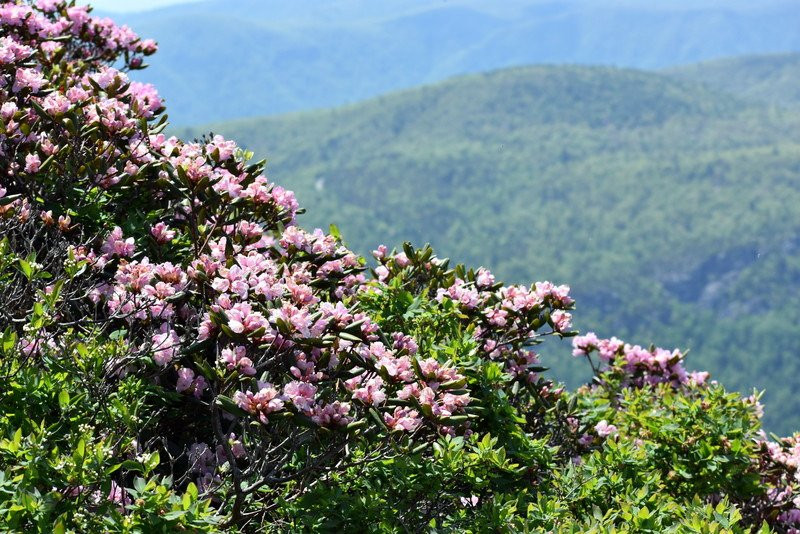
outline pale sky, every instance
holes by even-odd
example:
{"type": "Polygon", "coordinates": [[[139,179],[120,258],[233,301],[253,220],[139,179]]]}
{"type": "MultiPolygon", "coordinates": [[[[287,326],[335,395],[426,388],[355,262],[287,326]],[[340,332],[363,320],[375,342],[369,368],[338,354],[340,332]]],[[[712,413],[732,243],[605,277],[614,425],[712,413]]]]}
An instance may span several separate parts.
{"type": "Polygon", "coordinates": [[[79,0],[78,4],[89,4],[99,10],[111,12],[128,12],[143,11],[167,6],[176,4],[193,2],[199,0],[79,0]]]}

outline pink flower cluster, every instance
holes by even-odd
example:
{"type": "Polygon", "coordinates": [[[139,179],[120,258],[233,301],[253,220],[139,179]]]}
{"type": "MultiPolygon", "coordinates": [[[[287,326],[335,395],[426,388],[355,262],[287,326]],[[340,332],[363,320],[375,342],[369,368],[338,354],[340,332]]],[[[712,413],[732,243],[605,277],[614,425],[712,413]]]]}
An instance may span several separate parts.
{"type": "Polygon", "coordinates": [[[389,429],[410,432],[416,431],[422,423],[417,410],[401,407],[396,407],[392,413],[383,413],[384,421],[389,429]]]}
{"type": "MultiPolygon", "coordinates": [[[[537,373],[538,361],[535,353],[525,349],[526,345],[537,342],[538,332],[544,325],[549,324],[553,334],[567,334],[572,325],[572,318],[569,312],[575,302],[569,295],[569,287],[565,285],[558,286],[548,281],[535,283],[530,289],[524,286],[503,286],[496,284],[494,275],[483,267],[474,272],[463,272],[454,278],[450,285],[436,288],[436,300],[441,303],[454,302],[466,321],[478,323],[473,335],[483,350],[484,355],[497,360],[502,359],[506,361],[506,369],[510,376],[531,385],[540,379],[537,373]]],[[[405,269],[411,265],[419,272],[428,273],[442,269],[445,262],[428,254],[422,258],[409,258],[405,252],[397,254],[390,253],[387,247],[382,245],[373,251],[373,255],[381,264],[374,270],[379,282],[387,283],[394,278],[405,276],[405,269]]],[[[389,374],[396,374],[398,367],[394,364],[385,366],[389,374]]]]}
{"type": "MultiPolygon", "coordinates": [[[[150,118],[163,107],[161,100],[152,85],[129,83],[125,74],[107,66],[116,62],[126,68],[136,68],[142,64],[142,56],[154,53],[157,47],[153,41],[141,39],[126,26],[117,26],[111,20],[92,17],[87,6],[71,6],[67,1],[41,0],[34,3],[0,1],[0,20],[4,33],[0,40],[0,111],[4,124],[4,133],[0,138],[0,156],[7,160],[8,172],[6,189],[23,195],[0,209],[0,217],[15,216],[24,221],[30,217],[31,200],[36,198],[36,188],[21,186],[17,178],[47,172],[59,173],[56,162],[48,171],[45,167],[46,160],[73,143],[70,139],[76,134],[75,121],[80,120],[100,125],[107,130],[95,133],[95,143],[81,143],[87,157],[96,158],[100,155],[104,161],[93,181],[104,186],[119,182],[122,173],[131,169],[118,169],[115,164],[117,157],[129,150],[142,152],[143,137],[136,122],[139,117],[150,118]],[[54,128],[51,121],[40,121],[39,111],[58,119],[65,117],[70,128],[54,128]],[[113,140],[109,134],[119,134],[113,140]]],[[[69,223],[58,226],[64,232],[74,229],[69,223]]],[[[59,220],[67,214],[58,214],[59,220]]]]}
{"type": "Polygon", "coordinates": [[[180,349],[180,340],[176,332],[166,323],[163,323],[158,332],[151,337],[153,358],[157,365],[164,367],[176,359],[180,349]]]}
{"type": "MultiPolygon", "coordinates": [[[[436,300],[441,303],[448,301],[456,304],[466,321],[477,322],[474,337],[480,344],[486,356],[493,359],[505,359],[507,372],[514,379],[519,379],[531,385],[540,378],[533,368],[538,367],[538,360],[535,353],[524,349],[525,345],[537,341],[537,331],[546,324],[550,325],[554,334],[566,334],[571,327],[572,316],[567,310],[572,308],[573,300],[569,295],[569,287],[564,285],[558,286],[550,282],[537,282],[529,289],[524,286],[497,287],[493,273],[484,268],[480,268],[474,272],[465,273],[455,277],[450,285],[436,288],[436,300]]],[[[387,283],[396,276],[404,276],[406,267],[413,266],[423,272],[430,272],[441,267],[442,261],[429,255],[420,260],[409,258],[406,253],[389,253],[387,246],[381,245],[372,254],[381,264],[374,269],[379,282],[387,283]]],[[[386,366],[388,372],[391,376],[403,369],[404,361],[400,361],[386,366]]]]}
{"type": "MultiPolygon", "coordinates": [[[[169,262],[158,264],[151,264],[146,256],[139,261],[120,261],[112,283],[99,285],[91,296],[96,301],[105,300],[108,311],[117,317],[128,321],[139,320],[157,320],[168,321],[176,317],[175,301],[187,287],[189,282],[186,272],[169,262]]],[[[107,258],[105,257],[95,262],[94,266],[104,265],[107,258]]],[[[184,315],[193,313],[188,309],[182,309],[184,315]]],[[[89,254],[84,257],[91,260],[93,255],[89,254]]]]}
{"type": "Polygon", "coordinates": [[[177,370],[178,378],[176,385],[176,391],[180,393],[191,393],[197,398],[201,398],[208,385],[208,383],[202,375],[197,376],[193,370],[189,368],[183,367],[177,370]]]}
{"type": "Polygon", "coordinates": [[[800,532],[800,472],[800,433],[790,437],[781,438],[778,442],[768,440],[764,434],[759,441],[760,449],[760,459],[759,464],[755,466],[762,475],[762,481],[770,488],[767,492],[765,505],[769,511],[766,515],[776,516],[777,522],[786,532],[800,532]]]}
{"type": "Polygon", "coordinates": [[[237,391],[233,398],[240,408],[249,413],[256,416],[262,423],[267,424],[269,414],[282,410],[284,406],[284,402],[280,395],[279,391],[272,385],[268,383],[257,382],[257,392],[245,391],[237,391]]]}
{"type": "Polygon", "coordinates": [[[247,347],[241,346],[237,346],[232,348],[226,348],[221,351],[220,363],[229,371],[233,371],[236,370],[242,374],[248,376],[252,376],[256,374],[256,370],[251,359],[246,356],[247,347]]]}
{"type": "Polygon", "coordinates": [[[662,383],[669,383],[676,387],[687,385],[703,385],[709,376],[707,372],[687,372],[683,365],[684,354],[678,350],[669,351],[658,347],[646,349],[638,345],[627,344],[616,338],[602,339],[591,332],[581,336],[576,336],[573,340],[573,356],[589,356],[596,351],[600,358],[611,370],[622,374],[626,385],[637,387],[662,383]]]}
{"type": "Polygon", "coordinates": [[[467,309],[472,310],[479,306],[481,303],[478,291],[473,285],[467,284],[464,280],[456,279],[454,283],[448,288],[440,288],[437,293],[436,299],[441,302],[446,298],[456,302],[467,309]]]}

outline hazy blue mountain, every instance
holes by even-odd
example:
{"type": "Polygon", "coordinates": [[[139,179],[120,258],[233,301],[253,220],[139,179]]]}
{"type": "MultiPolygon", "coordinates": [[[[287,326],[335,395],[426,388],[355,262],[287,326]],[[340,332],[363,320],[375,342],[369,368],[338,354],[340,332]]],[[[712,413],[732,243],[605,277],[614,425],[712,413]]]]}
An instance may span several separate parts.
{"type": "Polygon", "coordinates": [[[438,81],[452,75],[534,63],[603,64],[644,68],[658,68],[737,54],[800,51],[800,3],[788,0],[759,2],[665,1],[648,3],[607,0],[503,1],[343,0],[337,1],[219,0],[180,5],[141,13],[114,15],[143,35],[157,39],[163,46],[142,78],[154,82],[168,100],[172,121],[178,125],[341,105],[393,90],[438,81]]]}

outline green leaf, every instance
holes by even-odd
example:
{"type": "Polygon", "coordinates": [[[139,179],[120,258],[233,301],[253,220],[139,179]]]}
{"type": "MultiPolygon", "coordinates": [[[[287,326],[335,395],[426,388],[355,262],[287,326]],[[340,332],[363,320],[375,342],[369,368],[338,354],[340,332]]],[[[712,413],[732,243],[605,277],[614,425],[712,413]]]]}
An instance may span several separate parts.
{"type": "Polygon", "coordinates": [[[70,400],[70,396],[67,390],[63,389],[58,393],[58,400],[59,406],[63,411],[69,406],[70,400]]]}
{"type": "Polygon", "coordinates": [[[127,460],[113,467],[114,472],[117,468],[122,468],[128,471],[143,472],[144,469],[141,463],[134,460],[127,460]]]}
{"type": "Polygon", "coordinates": [[[218,395],[215,400],[216,404],[222,408],[227,412],[233,415],[240,417],[245,417],[249,415],[246,411],[242,409],[229,397],[222,395],[218,395]]]}
{"type": "Polygon", "coordinates": [[[415,252],[413,246],[408,242],[404,242],[403,244],[403,248],[404,252],[408,258],[409,260],[414,261],[415,257],[415,252]]]}
{"type": "Polygon", "coordinates": [[[18,261],[20,271],[23,273],[28,280],[31,280],[33,273],[33,268],[29,262],[20,258],[18,261]]]}
{"type": "Polygon", "coordinates": [[[162,516],[165,520],[171,521],[183,517],[188,512],[185,510],[175,510],[177,511],[172,511],[167,513],[162,516]]]}
{"type": "Polygon", "coordinates": [[[197,500],[198,496],[198,490],[196,486],[193,482],[189,482],[186,489],[186,494],[190,496],[193,500],[197,500]]]}
{"type": "Polygon", "coordinates": [[[17,340],[17,335],[9,325],[6,329],[3,335],[2,347],[4,353],[8,353],[15,347],[17,340]]]}
{"type": "Polygon", "coordinates": [[[145,458],[144,463],[145,471],[145,475],[151,472],[157,468],[160,462],[160,455],[158,451],[154,451],[145,458]]]}
{"type": "Polygon", "coordinates": [[[362,339],[346,332],[339,332],[338,336],[342,339],[349,341],[356,342],[362,342],[362,339]]]}
{"type": "Polygon", "coordinates": [[[86,443],[84,439],[80,439],[73,453],[72,458],[76,465],[81,466],[85,457],[85,451],[86,443]]]}

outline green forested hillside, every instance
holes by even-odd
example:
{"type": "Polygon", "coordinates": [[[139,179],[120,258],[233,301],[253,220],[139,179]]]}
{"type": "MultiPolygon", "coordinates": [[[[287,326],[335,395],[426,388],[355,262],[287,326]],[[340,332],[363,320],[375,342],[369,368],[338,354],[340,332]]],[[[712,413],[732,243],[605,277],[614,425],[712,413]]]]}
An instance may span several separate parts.
{"type": "Polygon", "coordinates": [[[800,106],[800,54],[796,53],[775,54],[735,57],[710,61],[672,68],[663,72],[669,76],[685,80],[700,82],[712,89],[716,89],[745,98],[780,106],[800,106]]]}
{"type": "MultiPolygon", "coordinates": [[[[403,238],[434,244],[441,256],[492,266],[498,276],[516,283],[545,278],[572,285],[581,309],[577,326],[606,335],[624,335],[633,341],[691,348],[690,366],[707,369],[732,389],[766,388],[767,428],[784,432],[800,427],[800,400],[793,394],[800,382],[800,166],[799,114],[713,91],[702,84],[641,71],[594,67],[530,67],[466,76],[427,87],[391,94],[344,108],[227,123],[180,132],[191,137],[210,129],[234,137],[267,160],[274,180],[294,188],[311,214],[301,221],[306,226],[326,226],[335,221],[351,245],[362,253],[382,242],[394,246],[403,238]]],[[[557,358],[550,356],[546,363],[565,371],[571,364],[566,346],[557,358]]]]}

